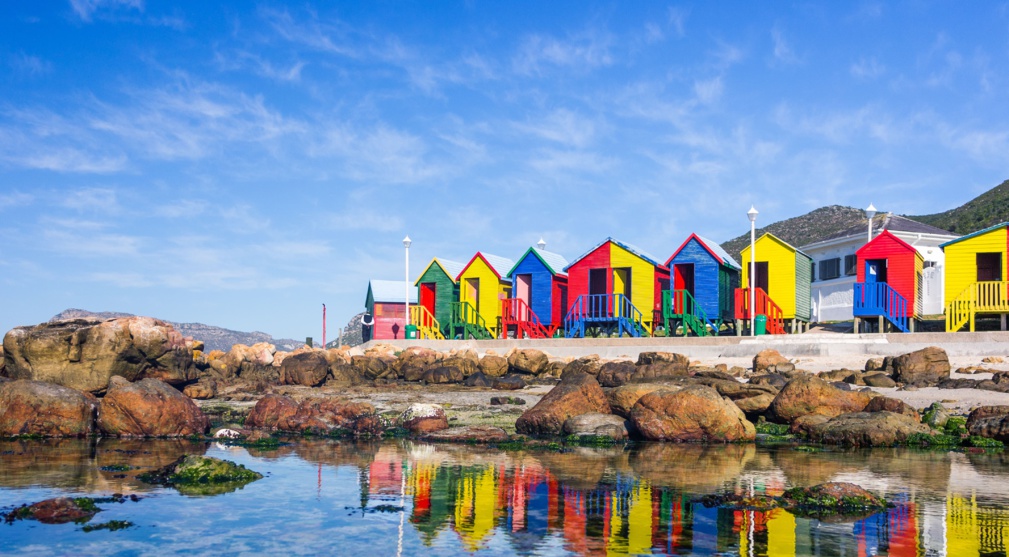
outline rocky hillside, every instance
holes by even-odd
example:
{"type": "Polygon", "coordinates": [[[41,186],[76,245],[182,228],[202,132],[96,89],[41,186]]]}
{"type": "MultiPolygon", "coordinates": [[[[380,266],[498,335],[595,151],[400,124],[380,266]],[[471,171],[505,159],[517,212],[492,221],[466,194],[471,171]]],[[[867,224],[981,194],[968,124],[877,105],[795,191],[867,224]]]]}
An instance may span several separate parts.
{"type": "Polygon", "coordinates": [[[928,215],[916,216],[909,216],[908,218],[962,235],[971,233],[1009,220],[1009,179],[999,185],[959,207],[945,212],[928,215]]]}
{"type": "MultiPolygon", "coordinates": [[[[199,323],[184,323],[168,322],[184,335],[204,342],[207,351],[214,350],[228,351],[235,344],[251,345],[260,342],[267,342],[275,345],[278,350],[289,351],[304,345],[304,341],[297,341],[290,339],[275,339],[269,334],[257,331],[251,332],[241,332],[199,323]]],[[[107,319],[132,316],[132,314],[116,312],[95,312],[79,309],[67,309],[50,319],[50,322],[74,319],[89,318],[107,319]]]]}
{"type": "MultiPolygon", "coordinates": [[[[758,239],[764,232],[770,232],[791,245],[800,246],[821,240],[859,224],[866,224],[865,215],[862,209],[837,205],[820,208],[806,214],[781,221],[776,222],[762,228],[757,228],[756,233],[758,239]]],[[[749,231],[722,244],[723,249],[738,260],[740,252],[749,244],[749,231]]]]}
{"type": "MultiPolygon", "coordinates": [[[[342,345],[355,346],[363,343],[361,324],[364,314],[363,312],[353,316],[343,330],[342,345]]],[[[342,340],[338,338],[334,338],[332,341],[327,343],[327,347],[338,347],[342,340]]]]}

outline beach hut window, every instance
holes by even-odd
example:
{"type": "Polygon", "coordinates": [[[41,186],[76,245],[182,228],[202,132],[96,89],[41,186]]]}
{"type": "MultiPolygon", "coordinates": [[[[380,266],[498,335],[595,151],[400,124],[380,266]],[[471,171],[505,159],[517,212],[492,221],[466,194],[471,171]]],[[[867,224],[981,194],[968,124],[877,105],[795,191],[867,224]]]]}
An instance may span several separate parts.
{"type": "Polygon", "coordinates": [[[988,281],[1002,281],[1002,253],[979,253],[976,255],[977,277],[977,282],[988,281]]]}
{"type": "Polygon", "coordinates": [[[844,260],[845,276],[852,276],[857,274],[857,268],[856,270],[857,261],[857,256],[853,254],[851,255],[846,255],[844,260]]]}
{"type": "Polygon", "coordinates": [[[831,258],[833,259],[824,260],[819,263],[819,272],[821,280],[828,280],[840,277],[840,258],[831,258]]]}

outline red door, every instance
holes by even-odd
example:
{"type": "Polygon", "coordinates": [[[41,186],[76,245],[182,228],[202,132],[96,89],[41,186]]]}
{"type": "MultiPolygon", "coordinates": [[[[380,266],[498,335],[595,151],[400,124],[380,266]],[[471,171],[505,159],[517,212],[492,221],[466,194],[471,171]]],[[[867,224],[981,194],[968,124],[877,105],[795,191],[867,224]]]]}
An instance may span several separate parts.
{"type": "Polygon", "coordinates": [[[435,315],[436,295],[436,283],[422,283],[420,290],[420,305],[425,308],[431,315],[435,315]]]}

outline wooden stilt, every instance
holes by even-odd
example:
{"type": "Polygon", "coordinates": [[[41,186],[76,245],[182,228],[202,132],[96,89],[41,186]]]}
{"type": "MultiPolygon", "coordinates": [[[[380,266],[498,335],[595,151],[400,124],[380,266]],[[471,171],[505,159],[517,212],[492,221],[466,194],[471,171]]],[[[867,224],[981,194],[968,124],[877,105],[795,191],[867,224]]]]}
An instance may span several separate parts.
{"type": "Polygon", "coordinates": [[[860,318],[856,317],[854,317],[854,322],[853,333],[858,334],[859,332],[860,318]]]}

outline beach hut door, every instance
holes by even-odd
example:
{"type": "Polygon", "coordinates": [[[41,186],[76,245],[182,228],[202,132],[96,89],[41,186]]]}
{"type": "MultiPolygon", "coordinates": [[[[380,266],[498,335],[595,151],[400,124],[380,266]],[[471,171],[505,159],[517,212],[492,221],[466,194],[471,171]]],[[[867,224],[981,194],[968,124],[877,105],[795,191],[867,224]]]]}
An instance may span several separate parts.
{"type": "Polygon", "coordinates": [[[436,297],[436,283],[422,283],[420,290],[420,305],[433,315],[435,315],[436,297]]]}
{"type": "MultiPolygon", "coordinates": [[[[693,264],[674,264],[674,290],[684,290],[688,292],[692,298],[695,296],[695,291],[694,280],[695,276],[693,264]]],[[[677,307],[685,302],[684,296],[673,296],[677,307]]],[[[690,308],[675,307],[674,310],[678,313],[683,313],[690,308]]]]}
{"type": "Polygon", "coordinates": [[[1002,281],[1002,253],[978,253],[976,256],[977,278],[977,282],[992,281],[1002,281]]]}
{"type": "Polygon", "coordinates": [[[608,313],[608,305],[605,301],[604,295],[608,293],[609,289],[608,276],[608,269],[605,268],[589,269],[589,295],[590,293],[588,312],[591,317],[602,317],[608,313]],[[594,297],[599,295],[599,298],[594,297]]]}
{"type": "MultiPolygon", "coordinates": [[[[520,274],[515,276],[515,297],[525,302],[528,307],[532,307],[532,274],[520,274]]],[[[526,321],[524,312],[520,311],[519,320],[526,321]]]]}
{"type": "Polygon", "coordinates": [[[467,299],[472,305],[478,314],[480,311],[479,278],[466,278],[466,289],[467,299]]]}
{"type": "Polygon", "coordinates": [[[756,270],[754,276],[756,288],[763,289],[765,293],[769,294],[769,279],[768,262],[756,262],[755,266],[756,270]]]}
{"type": "Polygon", "coordinates": [[[885,283],[887,282],[887,260],[883,259],[878,259],[876,260],[866,260],[866,266],[865,281],[868,283],[874,283],[878,282],[885,283]]]}

